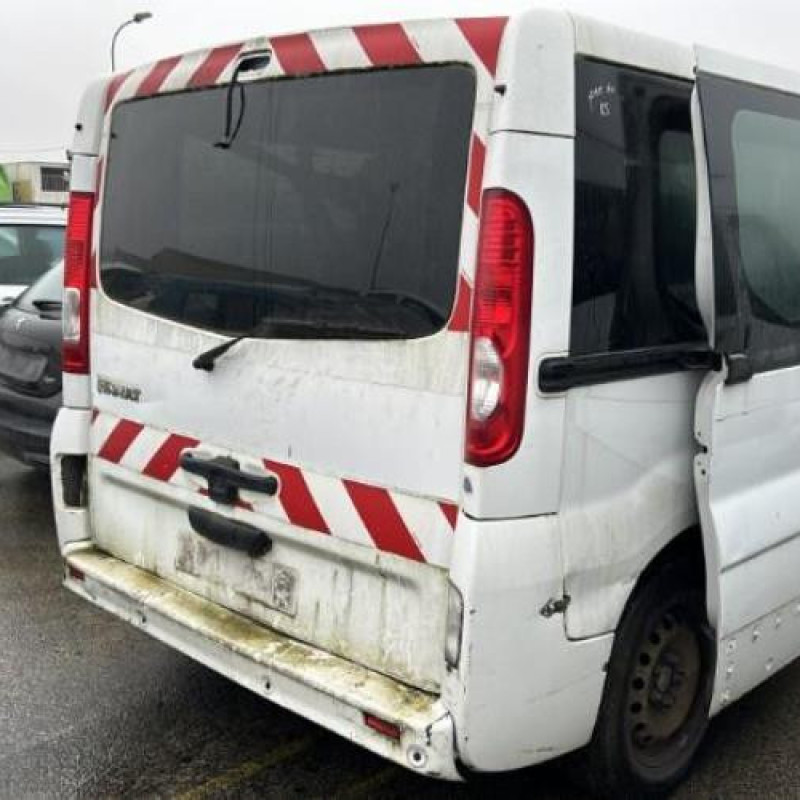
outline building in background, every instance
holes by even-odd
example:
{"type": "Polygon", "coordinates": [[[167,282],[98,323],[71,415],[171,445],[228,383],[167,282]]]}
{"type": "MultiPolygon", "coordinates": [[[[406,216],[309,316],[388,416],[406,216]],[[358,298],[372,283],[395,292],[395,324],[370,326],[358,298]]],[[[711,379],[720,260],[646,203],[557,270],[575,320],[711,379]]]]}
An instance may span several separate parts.
{"type": "Polygon", "coordinates": [[[13,192],[11,183],[6,174],[4,168],[0,165],[0,203],[10,203],[13,199],[13,192]]]}
{"type": "Polygon", "coordinates": [[[62,162],[12,162],[0,166],[0,202],[11,202],[21,204],[44,204],[65,206],[68,202],[69,178],[69,165],[62,162]]]}

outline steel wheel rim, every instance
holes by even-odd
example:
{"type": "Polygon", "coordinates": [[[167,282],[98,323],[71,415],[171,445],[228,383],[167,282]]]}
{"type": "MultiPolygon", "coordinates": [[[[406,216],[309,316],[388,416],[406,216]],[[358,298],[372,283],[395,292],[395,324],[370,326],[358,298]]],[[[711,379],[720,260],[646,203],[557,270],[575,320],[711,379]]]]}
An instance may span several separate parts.
{"type": "Polygon", "coordinates": [[[686,725],[691,719],[696,708],[703,667],[703,654],[700,631],[680,608],[673,608],[660,616],[649,628],[635,656],[635,661],[628,687],[626,710],[626,734],[633,757],[644,767],[659,768],[685,749],[691,739],[686,725]]]}

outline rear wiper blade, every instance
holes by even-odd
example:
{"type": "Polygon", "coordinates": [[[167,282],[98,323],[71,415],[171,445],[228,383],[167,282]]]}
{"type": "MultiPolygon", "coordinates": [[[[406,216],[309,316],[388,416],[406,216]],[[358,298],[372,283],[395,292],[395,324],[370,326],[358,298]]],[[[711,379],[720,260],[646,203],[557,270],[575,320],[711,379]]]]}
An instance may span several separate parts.
{"type": "Polygon", "coordinates": [[[243,340],[253,337],[260,333],[269,333],[272,328],[271,321],[262,319],[247,332],[232,338],[203,352],[194,358],[192,362],[192,366],[197,369],[209,372],[213,371],[216,361],[243,340]]]}
{"type": "Polygon", "coordinates": [[[213,371],[217,359],[221,357],[237,344],[249,336],[240,336],[231,339],[219,345],[217,345],[202,353],[193,359],[192,366],[197,369],[209,372],[213,371]]]}
{"type": "Polygon", "coordinates": [[[279,321],[269,320],[260,323],[247,333],[230,339],[205,351],[194,358],[192,364],[193,368],[209,372],[213,371],[216,361],[243,340],[252,338],[261,332],[276,333],[281,331],[305,334],[302,338],[317,338],[321,339],[340,338],[356,335],[371,338],[379,338],[398,339],[407,336],[404,331],[396,327],[380,327],[363,325],[356,323],[339,323],[312,321],[290,320],[279,321]]]}

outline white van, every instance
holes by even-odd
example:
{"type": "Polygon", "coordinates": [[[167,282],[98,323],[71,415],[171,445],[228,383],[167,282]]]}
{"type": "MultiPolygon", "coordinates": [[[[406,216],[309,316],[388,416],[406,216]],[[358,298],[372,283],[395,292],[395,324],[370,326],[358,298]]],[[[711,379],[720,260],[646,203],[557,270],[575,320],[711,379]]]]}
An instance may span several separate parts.
{"type": "Polygon", "coordinates": [[[800,78],[703,49],[692,50],[556,11],[535,10],[509,19],[451,20],[359,27],[257,40],[169,59],[97,82],[84,95],[75,136],[65,291],[64,402],[51,443],[56,517],[68,588],[253,690],[419,773],[449,779],[528,766],[584,747],[597,790],[625,797],[668,788],[683,776],[711,717],[800,653],[800,157],[800,78]]]}

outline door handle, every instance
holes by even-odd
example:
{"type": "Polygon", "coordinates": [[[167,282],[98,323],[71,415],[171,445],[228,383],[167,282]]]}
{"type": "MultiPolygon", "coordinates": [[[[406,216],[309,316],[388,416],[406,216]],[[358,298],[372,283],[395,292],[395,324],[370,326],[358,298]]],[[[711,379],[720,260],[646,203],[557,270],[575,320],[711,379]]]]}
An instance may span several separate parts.
{"type": "Polygon", "coordinates": [[[200,458],[189,452],[184,452],[180,459],[180,465],[187,472],[205,478],[208,482],[209,497],[216,502],[233,505],[238,498],[238,490],[241,489],[271,496],[276,495],[279,487],[278,480],[273,476],[262,476],[242,471],[238,461],[230,457],[220,456],[209,459],[200,458]]]}
{"type": "Polygon", "coordinates": [[[191,506],[188,510],[189,521],[192,528],[197,534],[219,545],[241,551],[254,558],[264,555],[272,549],[272,540],[265,532],[255,527],[197,507],[191,506]]]}

